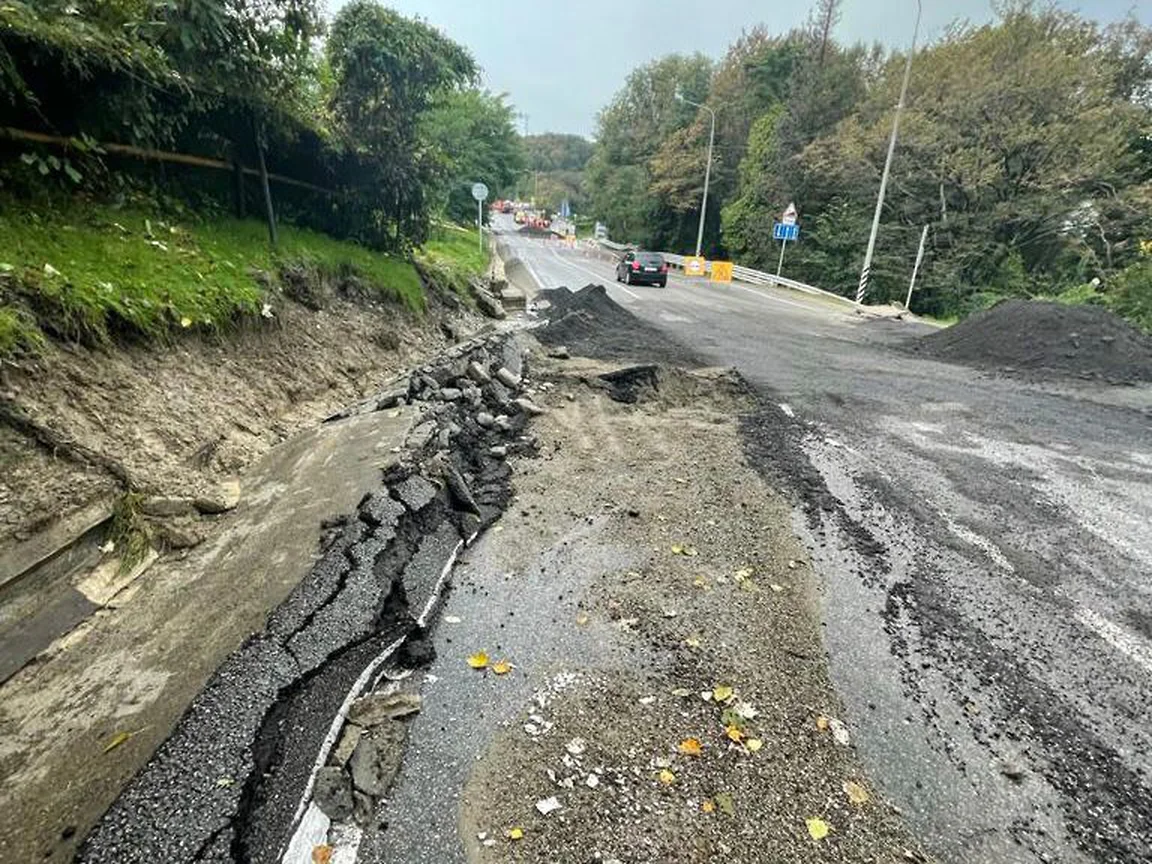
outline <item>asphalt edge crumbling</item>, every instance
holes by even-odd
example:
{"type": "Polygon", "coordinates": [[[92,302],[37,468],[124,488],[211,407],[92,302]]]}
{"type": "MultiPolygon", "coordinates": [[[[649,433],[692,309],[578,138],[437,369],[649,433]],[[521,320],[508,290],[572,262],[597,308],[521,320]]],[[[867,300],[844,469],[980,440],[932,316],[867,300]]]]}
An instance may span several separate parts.
{"type": "MultiPolygon", "coordinates": [[[[224,661],[169,736],[87,836],[75,859],[84,862],[278,861],[312,791],[319,766],[326,764],[337,713],[377,683],[367,672],[387,657],[409,668],[426,664],[433,656],[425,635],[456,553],[499,517],[512,495],[508,455],[534,451],[534,440],[524,432],[529,417],[541,411],[525,394],[525,348],[516,334],[493,334],[457,345],[405,378],[393,381],[374,397],[326,420],[413,404],[423,416],[411,429],[398,464],[384,472],[381,489],[364,496],[354,515],[330,522],[326,546],[314,569],[270,615],[264,629],[247,640],[224,661]]],[[[359,793],[357,811],[370,813],[378,801],[359,793]]]]}

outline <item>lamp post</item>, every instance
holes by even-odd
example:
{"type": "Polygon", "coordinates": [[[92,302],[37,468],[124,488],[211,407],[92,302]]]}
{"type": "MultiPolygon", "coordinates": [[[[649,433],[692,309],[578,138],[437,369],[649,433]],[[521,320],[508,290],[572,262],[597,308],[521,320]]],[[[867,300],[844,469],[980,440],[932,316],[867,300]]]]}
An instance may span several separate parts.
{"type": "Polygon", "coordinates": [[[856,295],[856,304],[862,304],[866,294],[885,193],[896,144],[901,113],[904,108],[912,63],[915,51],[922,10],[921,0],[917,0],[917,10],[911,46],[906,62],[903,79],[889,143],[864,262],[856,295]]]}
{"type": "Polygon", "coordinates": [[[695,102],[686,98],[677,91],[676,98],[685,103],[709,112],[711,120],[706,169],[702,201],[695,252],[695,256],[699,258],[701,254],[702,241],[705,224],[710,178],[710,171],[713,158],[713,149],[716,117],[713,109],[703,104],[695,102]]]}

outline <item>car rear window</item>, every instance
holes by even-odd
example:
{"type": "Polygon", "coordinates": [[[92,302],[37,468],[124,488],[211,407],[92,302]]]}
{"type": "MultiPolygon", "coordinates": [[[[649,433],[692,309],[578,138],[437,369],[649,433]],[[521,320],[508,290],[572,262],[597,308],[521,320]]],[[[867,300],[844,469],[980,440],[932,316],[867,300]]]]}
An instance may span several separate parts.
{"type": "Polygon", "coordinates": [[[644,265],[649,266],[653,265],[658,266],[663,265],[664,261],[662,255],[655,253],[637,253],[636,258],[644,265]]]}

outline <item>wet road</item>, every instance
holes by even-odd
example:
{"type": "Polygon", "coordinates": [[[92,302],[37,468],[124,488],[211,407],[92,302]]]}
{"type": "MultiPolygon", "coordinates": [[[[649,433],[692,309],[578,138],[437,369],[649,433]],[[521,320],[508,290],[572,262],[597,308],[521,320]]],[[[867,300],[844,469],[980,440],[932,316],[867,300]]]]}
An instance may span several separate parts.
{"type": "Polygon", "coordinates": [[[1152,390],[1091,385],[1036,385],[912,357],[892,346],[919,333],[911,324],[859,321],[849,308],[789,292],[737,285],[718,286],[674,276],[666,289],[616,285],[611,263],[555,243],[504,235],[533,278],[545,288],[602,282],[615,300],[716,363],[736,366],[770,400],[763,416],[749,423],[752,457],[802,496],[836,503],[795,517],[825,581],[826,646],[856,741],[873,777],[943,862],[1136,862],[1152,858],[1152,573],[1152,390]]]}

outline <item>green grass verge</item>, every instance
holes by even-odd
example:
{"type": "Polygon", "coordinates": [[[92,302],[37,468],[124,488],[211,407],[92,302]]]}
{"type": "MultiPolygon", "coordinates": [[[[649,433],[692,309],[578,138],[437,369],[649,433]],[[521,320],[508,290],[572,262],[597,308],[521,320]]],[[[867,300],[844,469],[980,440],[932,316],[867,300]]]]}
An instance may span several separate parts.
{"type": "Polygon", "coordinates": [[[482,276],[488,269],[490,249],[486,241],[483,252],[480,251],[476,232],[447,223],[439,223],[434,229],[430,238],[416,254],[417,259],[437,282],[450,288],[464,299],[470,302],[468,283],[471,278],[482,276]]]}
{"type": "Polygon", "coordinates": [[[450,267],[470,276],[480,276],[486,271],[489,260],[489,248],[486,241],[483,253],[480,251],[476,232],[458,226],[440,223],[433,231],[431,237],[418,252],[418,257],[431,263],[450,267]]]}
{"type": "Polygon", "coordinates": [[[260,317],[267,289],[258,278],[259,270],[274,277],[284,264],[303,263],[333,275],[355,274],[383,297],[397,300],[417,311],[423,308],[423,286],[412,263],[290,225],[281,225],[278,249],[270,249],[264,223],[255,220],[215,219],[174,221],[143,209],[120,209],[94,204],[76,205],[64,211],[37,212],[5,200],[0,207],[0,354],[37,344],[42,330],[64,339],[104,342],[117,335],[159,337],[184,329],[225,330],[244,319],[260,317]]]}

